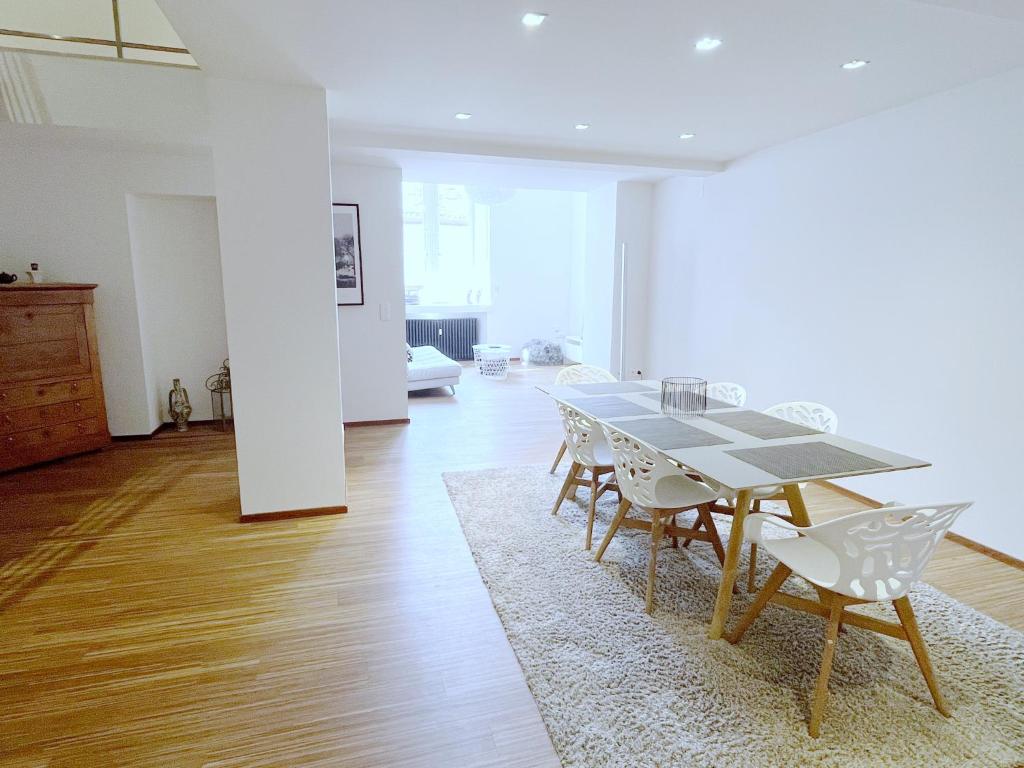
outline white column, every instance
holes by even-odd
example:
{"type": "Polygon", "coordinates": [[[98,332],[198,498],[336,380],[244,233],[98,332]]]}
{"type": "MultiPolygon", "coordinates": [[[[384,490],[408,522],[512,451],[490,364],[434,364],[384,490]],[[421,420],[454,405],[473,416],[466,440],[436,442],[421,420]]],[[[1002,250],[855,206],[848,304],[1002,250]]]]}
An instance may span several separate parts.
{"type": "Polygon", "coordinates": [[[231,363],[241,507],[243,516],[343,506],[346,500],[337,315],[335,292],[329,141],[326,92],[322,89],[210,78],[208,88],[227,332],[231,363]]]}

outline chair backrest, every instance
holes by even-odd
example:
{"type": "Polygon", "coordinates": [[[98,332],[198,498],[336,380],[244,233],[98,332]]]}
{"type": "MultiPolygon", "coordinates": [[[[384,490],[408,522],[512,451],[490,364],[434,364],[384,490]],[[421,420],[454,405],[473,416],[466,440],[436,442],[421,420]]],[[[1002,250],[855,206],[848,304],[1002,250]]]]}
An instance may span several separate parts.
{"type": "Polygon", "coordinates": [[[838,427],[838,418],[834,411],[822,404],[812,402],[797,401],[781,403],[770,407],[764,410],[765,414],[798,424],[827,433],[836,434],[838,427]]]}
{"type": "Polygon", "coordinates": [[[604,383],[617,381],[616,377],[608,371],[596,366],[580,364],[564,368],[556,375],[555,385],[569,385],[581,383],[604,383]]]}
{"type": "Polygon", "coordinates": [[[616,480],[623,497],[636,506],[651,509],[664,509],[688,506],[709,502],[717,498],[709,486],[688,477],[686,471],[652,448],[602,423],[602,428],[612,455],[616,480]],[[663,488],[659,494],[659,483],[666,478],[672,478],[672,499],[666,498],[663,488]],[[689,496],[690,504],[682,501],[689,496]]]}
{"type": "Polygon", "coordinates": [[[746,402],[747,394],[745,388],[741,385],[731,382],[715,382],[707,385],[706,393],[708,397],[739,407],[743,406],[746,402]]]}
{"type": "Polygon", "coordinates": [[[595,451],[598,447],[604,445],[605,441],[604,435],[599,425],[585,415],[567,405],[559,404],[559,412],[562,418],[563,427],[567,451],[573,461],[588,467],[592,467],[607,462],[606,457],[603,462],[596,457],[595,451]]]}
{"type": "Polygon", "coordinates": [[[961,513],[971,506],[970,502],[921,506],[886,507],[860,512],[803,529],[805,535],[825,545],[836,557],[838,565],[835,585],[829,588],[848,596],[870,601],[894,600],[903,596],[920,576],[932,557],[938,544],[961,513]]]}

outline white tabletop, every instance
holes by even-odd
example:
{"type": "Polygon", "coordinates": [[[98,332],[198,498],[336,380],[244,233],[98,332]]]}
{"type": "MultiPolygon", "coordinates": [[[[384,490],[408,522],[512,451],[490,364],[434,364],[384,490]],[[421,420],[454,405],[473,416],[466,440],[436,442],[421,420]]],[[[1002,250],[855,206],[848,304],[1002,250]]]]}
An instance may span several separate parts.
{"type": "MultiPolygon", "coordinates": [[[[772,439],[760,439],[702,417],[687,417],[679,420],[729,441],[725,444],[670,450],[655,449],[704,476],[732,489],[739,490],[869,474],[931,466],[928,462],[889,451],[837,435],[824,433],[772,439]],[[886,467],[794,477],[781,478],[731,455],[728,451],[797,443],[824,443],[882,463],[886,467]]],[[[630,433],[630,424],[641,420],[661,417],[659,398],[651,396],[651,392],[660,392],[660,382],[653,380],[622,382],[624,384],[645,386],[646,390],[637,392],[588,394],[571,386],[543,385],[537,387],[558,402],[566,404],[596,420],[639,440],[630,433]],[[588,411],[587,402],[608,402],[609,397],[642,406],[649,411],[648,415],[600,417],[588,411]]],[[[750,410],[743,408],[707,410],[707,415],[750,410]]]]}

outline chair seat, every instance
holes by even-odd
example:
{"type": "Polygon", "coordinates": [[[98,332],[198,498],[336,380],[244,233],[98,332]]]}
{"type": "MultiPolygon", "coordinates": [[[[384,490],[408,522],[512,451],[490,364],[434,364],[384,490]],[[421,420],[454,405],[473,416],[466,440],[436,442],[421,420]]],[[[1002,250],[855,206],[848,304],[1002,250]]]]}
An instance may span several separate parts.
{"type": "Polygon", "coordinates": [[[613,466],[614,462],[611,450],[605,441],[602,439],[600,440],[595,440],[593,449],[594,457],[599,466],[613,466]]]}
{"type": "Polygon", "coordinates": [[[816,540],[805,536],[779,539],[762,539],[761,546],[777,559],[793,570],[796,574],[817,585],[834,590],[840,577],[840,564],[836,556],[828,547],[816,540]]]}
{"type": "Polygon", "coordinates": [[[717,493],[709,487],[697,485],[684,474],[665,476],[658,480],[655,491],[660,506],[665,509],[687,508],[702,504],[714,502],[717,498],[717,493]]]}

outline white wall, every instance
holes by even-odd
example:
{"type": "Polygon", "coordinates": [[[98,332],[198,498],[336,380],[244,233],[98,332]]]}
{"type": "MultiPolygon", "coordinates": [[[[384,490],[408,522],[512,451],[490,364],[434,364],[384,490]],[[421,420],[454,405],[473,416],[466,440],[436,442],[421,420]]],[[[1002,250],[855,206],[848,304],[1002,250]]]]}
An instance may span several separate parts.
{"type": "Polygon", "coordinates": [[[758,153],[705,183],[677,180],[658,185],[655,246],[650,282],[652,332],[648,364],[652,375],[693,374],[745,383],[754,408],[789,399],[819,400],[836,408],[843,434],[932,461],[935,468],[879,475],[846,483],[878,500],[931,501],[974,499],[977,503],[955,527],[960,533],[1017,557],[1024,557],[1024,529],[1018,485],[1024,413],[1016,386],[1024,377],[1021,291],[1024,286],[1024,98],[1024,71],[1018,70],[758,153]]]}
{"type": "Polygon", "coordinates": [[[210,111],[228,341],[231,353],[236,443],[242,513],[247,515],[344,505],[346,499],[337,312],[334,275],[331,182],[326,94],[322,89],[281,86],[210,78],[207,82],[210,111]]]}
{"type": "Polygon", "coordinates": [[[582,336],[583,314],[585,299],[585,278],[587,243],[587,218],[588,196],[585,192],[575,192],[573,196],[573,246],[570,264],[570,280],[569,319],[567,335],[582,336]]]}
{"type": "Polygon", "coordinates": [[[109,425],[113,435],[145,434],[152,430],[149,388],[146,383],[128,225],[127,197],[136,194],[209,195],[213,192],[212,164],[207,150],[164,151],[123,142],[116,151],[88,136],[55,127],[0,125],[0,212],[0,270],[27,271],[29,262],[38,262],[49,280],[97,283],[95,311],[109,425]]]}
{"type": "Polygon", "coordinates": [[[617,330],[613,325],[613,316],[616,254],[615,245],[617,185],[613,183],[593,190],[587,194],[586,221],[586,242],[584,255],[582,325],[583,349],[583,362],[610,370],[613,366],[612,357],[613,344],[617,330]]]}
{"type": "Polygon", "coordinates": [[[565,337],[570,321],[570,288],[574,239],[574,193],[548,190],[517,189],[510,200],[490,207],[490,252],[492,305],[487,314],[485,343],[504,343],[512,346],[514,356],[518,356],[524,344],[533,338],[554,341],[565,337]]]}
{"type": "Polygon", "coordinates": [[[0,122],[62,126],[132,134],[135,139],[176,144],[207,143],[208,126],[202,73],[198,70],[133,63],[0,50],[0,122]]]}
{"type": "Polygon", "coordinates": [[[408,417],[407,375],[405,345],[405,325],[401,169],[347,164],[335,161],[332,166],[333,201],[339,203],[354,203],[360,206],[361,239],[363,262],[364,306],[337,306],[338,329],[341,342],[341,376],[342,398],[346,422],[404,419],[408,417]]]}
{"type": "Polygon", "coordinates": [[[614,271],[613,295],[615,300],[613,318],[612,371],[626,379],[637,378],[637,370],[643,370],[646,354],[647,324],[647,292],[653,218],[654,189],[652,184],[640,182],[621,182],[617,184],[616,203],[615,242],[616,265],[614,271]],[[623,270],[620,263],[625,252],[625,308],[621,307],[623,270]],[[618,340],[624,330],[625,342],[620,348],[618,340]],[[623,310],[625,314],[625,324],[620,324],[623,310]],[[620,350],[624,359],[620,361],[620,350]]]}
{"type": "Polygon", "coordinates": [[[195,421],[212,419],[211,400],[204,384],[207,377],[216,372],[228,355],[215,200],[208,197],[130,195],[128,199],[128,221],[146,381],[151,429],[171,420],[166,408],[167,394],[173,378],[180,378],[189,395],[195,421]]]}

